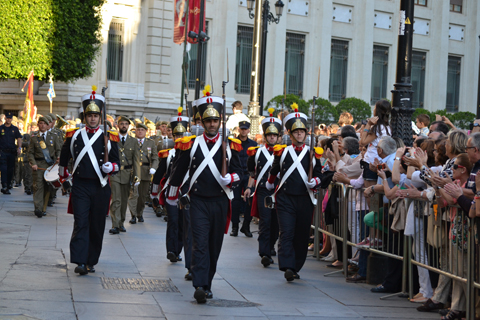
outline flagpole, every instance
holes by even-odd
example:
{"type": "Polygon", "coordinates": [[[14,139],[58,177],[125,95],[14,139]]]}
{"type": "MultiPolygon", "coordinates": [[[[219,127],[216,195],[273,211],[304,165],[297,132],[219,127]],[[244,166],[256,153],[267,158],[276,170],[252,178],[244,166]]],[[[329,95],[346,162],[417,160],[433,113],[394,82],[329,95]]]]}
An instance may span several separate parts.
{"type": "Polygon", "coordinates": [[[186,6],[186,13],[184,31],[184,48],[183,53],[182,74],[182,82],[181,89],[180,102],[180,106],[183,107],[183,99],[185,87],[186,84],[183,78],[183,74],[188,70],[187,51],[186,52],[187,44],[188,20],[190,11],[189,4],[189,0],[186,0],[185,4],[186,6]]]}

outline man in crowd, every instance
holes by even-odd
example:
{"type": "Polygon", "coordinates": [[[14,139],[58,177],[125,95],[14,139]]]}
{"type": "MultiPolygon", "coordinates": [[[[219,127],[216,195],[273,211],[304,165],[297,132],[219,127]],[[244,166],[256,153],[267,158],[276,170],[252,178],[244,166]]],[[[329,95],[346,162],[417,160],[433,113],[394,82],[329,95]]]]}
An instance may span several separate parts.
{"type": "Polygon", "coordinates": [[[232,109],[233,113],[228,119],[226,126],[226,127],[231,133],[234,129],[234,128],[238,127],[241,121],[245,121],[250,122],[249,118],[242,112],[243,108],[241,101],[235,101],[232,105],[232,109]]]}
{"type": "Polygon", "coordinates": [[[248,160],[247,150],[251,147],[257,146],[256,142],[248,138],[248,134],[250,133],[250,121],[239,121],[239,134],[238,139],[241,141],[242,149],[239,153],[240,162],[242,167],[242,179],[238,187],[234,189],[234,198],[232,201],[232,229],[230,235],[235,237],[238,236],[240,215],[243,211],[244,215],[244,220],[240,231],[245,234],[246,237],[252,237],[252,234],[250,230],[250,223],[252,219],[250,213],[251,209],[251,205],[248,201],[244,201],[242,193],[247,190],[249,175],[247,165],[247,158],[248,160]]]}
{"type": "Polygon", "coordinates": [[[21,134],[16,126],[12,125],[12,120],[13,116],[10,112],[5,115],[5,123],[0,126],[0,166],[2,187],[1,192],[4,194],[11,194],[10,189],[12,189],[12,183],[15,170],[15,158],[20,154],[22,147],[22,138],[21,134]]]}
{"type": "Polygon", "coordinates": [[[118,147],[119,151],[119,160],[120,169],[118,173],[110,178],[110,182],[112,191],[112,200],[110,208],[110,214],[112,221],[112,227],[108,232],[112,234],[117,234],[121,232],[126,232],[124,224],[126,216],[127,204],[131,186],[137,187],[140,183],[138,176],[140,170],[138,158],[139,156],[139,146],[137,140],[128,134],[130,123],[129,119],[123,116],[120,116],[118,121],[119,137],[118,147]]]}

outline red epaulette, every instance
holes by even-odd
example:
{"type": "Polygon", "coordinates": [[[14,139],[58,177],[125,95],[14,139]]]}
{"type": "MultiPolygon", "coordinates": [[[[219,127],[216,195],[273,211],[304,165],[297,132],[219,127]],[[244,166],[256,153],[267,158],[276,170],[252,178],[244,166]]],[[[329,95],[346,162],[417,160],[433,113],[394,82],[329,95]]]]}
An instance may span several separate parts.
{"type": "Polygon", "coordinates": [[[239,152],[243,150],[243,148],[239,139],[234,139],[236,138],[229,137],[228,139],[231,141],[230,146],[231,149],[236,151],[239,152]]]}
{"type": "Polygon", "coordinates": [[[71,138],[79,128],[70,128],[72,129],[68,129],[66,132],[66,138],[71,138]]]}
{"type": "Polygon", "coordinates": [[[287,146],[288,145],[275,145],[274,148],[274,155],[277,156],[281,156],[284,150],[287,146]]]}
{"type": "Polygon", "coordinates": [[[175,142],[175,149],[178,149],[184,151],[190,149],[192,146],[196,137],[195,135],[191,135],[193,136],[189,136],[178,139],[175,142]]]}
{"type": "Polygon", "coordinates": [[[316,159],[320,159],[322,156],[324,152],[323,148],[319,147],[314,147],[315,153],[315,155],[316,159]]]}
{"type": "Polygon", "coordinates": [[[254,156],[256,153],[258,148],[261,148],[258,146],[251,146],[253,147],[249,147],[247,150],[247,155],[250,156],[254,156]]]}
{"type": "Polygon", "coordinates": [[[166,149],[159,151],[158,156],[160,158],[167,158],[170,150],[172,149],[170,148],[171,149],[166,149]]]}
{"type": "Polygon", "coordinates": [[[114,131],[108,131],[110,140],[114,142],[120,142],[120,139],[118,133],[114,131]]]}

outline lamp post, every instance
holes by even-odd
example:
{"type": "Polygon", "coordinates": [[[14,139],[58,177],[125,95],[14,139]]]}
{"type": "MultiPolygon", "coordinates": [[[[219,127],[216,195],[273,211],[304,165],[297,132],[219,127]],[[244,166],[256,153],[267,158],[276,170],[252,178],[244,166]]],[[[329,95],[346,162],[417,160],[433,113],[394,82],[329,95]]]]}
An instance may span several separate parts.
{"type": "Polygon", "coordinates": [[[250,101],[248,109],[248,115],[251,121],[251,136],[257,135],[259,128],[259,124],[260,108],[264,108],[264,91],[266,48],[268,28],[268,24],[274,22],[277,24],[280,22],[280,18],[283,12],[284,4],[281,0],[277,0],[275,4],[276,18],[270,10],[270,5],[268,0],[256,0],[247,0],[247,8],[249,12],[249,17],[254,20],[254,35],[252,49],[252,68],[250,90],[250,101]],[[255,13],[252,12],[255,4],[255,13]]]}

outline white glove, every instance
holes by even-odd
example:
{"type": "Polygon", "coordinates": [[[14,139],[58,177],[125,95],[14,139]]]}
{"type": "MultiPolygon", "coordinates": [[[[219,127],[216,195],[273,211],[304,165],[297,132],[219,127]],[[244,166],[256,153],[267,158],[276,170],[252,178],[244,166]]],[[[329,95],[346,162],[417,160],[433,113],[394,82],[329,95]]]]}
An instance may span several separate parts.
{"type": "Polygon", "coordinates": [[[134,187],[137,187],[140,183],[140,181],[138,181],[134,183],[134,187]]]}
{"type": "Polygon", "coordinates": [[[108,174],[108,173],[112,172],[113,168],[113,166],[111,162],[107,162],[102,165],[102,170],[103,172],[108,174]]]}
{"type": "Polygon", "coordinates": [[[267,190],[273,190],[275,186],[267,180],[266,185],[267,190]]]}
{"type": "Polygon", "coordinates": [[[156,169],[152,168],[151,169],[150,167],[149,174],[153,175],[154,173],[155,175],[156,169]]]}
{"type": "Polygon", "coordinates": [[[306,184],[310,190],[311,189],[312,189],[316,187],[320,182],[318,178],[313,178],[308,182],[306,184]]]}
{"type": "Polygon", "coordinates": [[[229,185],[232,181],[232,178],[230,173],[227,173],[225,177],[221,176],[220,177],[221,184],[225,186],[229,185]]]}
{"type": "Polygon", "coordinates": [[[174,200],[171,200],[167,198],[166,201],[169,205],[173,206],[177,206],[178,200],[178,198],[174,200]]]}

